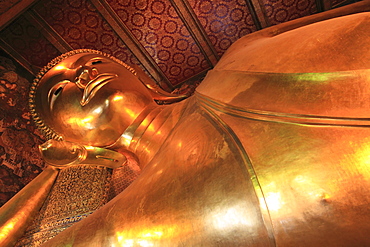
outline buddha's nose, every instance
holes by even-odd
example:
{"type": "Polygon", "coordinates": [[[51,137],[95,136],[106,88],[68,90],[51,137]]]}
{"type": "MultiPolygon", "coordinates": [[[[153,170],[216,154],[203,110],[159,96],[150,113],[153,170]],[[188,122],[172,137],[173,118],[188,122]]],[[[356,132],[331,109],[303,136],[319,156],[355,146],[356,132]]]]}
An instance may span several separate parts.
{"type": "Polygon", "coordinates": [[[83,91],[83,94],[80,102],[81,106],[84,106],[88,104],[90,100],[94,97],[97,92],[112,79],[118,77],[117,74],[109,73],[101,73],[99,74],[96,69],[92,69],[91,72],[87,70],[82,71],[76,81],[76,85],[83,91]]]}
{"type": "Polygon", "coordinates": [[[77,86],[81,89],[85,89],[89,82],[95,78],[98,74],[98,73],[97,69],[93,68],[86,68],[75,78],[75,82],[77,86]]]}

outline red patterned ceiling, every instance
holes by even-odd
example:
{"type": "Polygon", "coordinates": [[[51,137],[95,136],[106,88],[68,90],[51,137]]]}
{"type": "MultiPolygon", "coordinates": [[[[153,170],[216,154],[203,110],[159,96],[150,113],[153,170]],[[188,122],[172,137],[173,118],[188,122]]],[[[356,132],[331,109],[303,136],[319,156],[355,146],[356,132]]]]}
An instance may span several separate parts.
{"type": "Polygon", "coordinates": [[[29,4],[27,10],[10,24],[2,27],[0,35],[0,48],[11,55],[32,73],[36,73],[37,68],[44,66],[49,60],[62,53],[72,49],[87,48],[101,50],[113,55],[127,63],[139,65],[159,84],[166,89],[171,90],[185,82],[194,81],[214,66],[217,61],[232,43],[241,37],[257,30],[263,28],[315,13],[327,6],[342,4],[347,2],[338,0],[203,0],[48,0],[40,0],[33,4],[29,4]]]}
{"type": "Polygon", "coordinates": [[[130,31],[156,62],[165,75],[173,84],[177,84],[187,79],[193,75],[210,68],[205,58],[201,53],[199,48],[182,21],[169,1],[158,0],[150,1],[127,1],[107,0],[109,4],[119,16],[122,22],[124,22],[130,31]]]}
{"type": "Polygon", "coordinates": [[[218,1],[204,0],[188,0],[193,10],[200,22],[217,53],[220,57],[224,53],[231,44],[239,38],[247,34],[257,30],[256,26],[252,19],[251,14],[245,2],[246,1],[230,0],[222,0],[218,1]]]}
{"type": "Polygon", "coordinates": [[[41,67],[47,64],[51,59],[60,54],[53,44],[48,41],[40,32],[40,31],[25,18],[22,16],[14,21],[9,27],[2,31],[1,35],[2,39],[10,45],[15,50],[26,60],[33,65],[41,67]]]}
{"type": "Polygon", "coordinates": [[[271,1],[273,0],[263,0],[263,2],[268,20],[271,25],[275,25],[281,23],[301,17],[317,13],[317,8],[315,0],[283,0],[281,1],[277,0],[271,1]]]}

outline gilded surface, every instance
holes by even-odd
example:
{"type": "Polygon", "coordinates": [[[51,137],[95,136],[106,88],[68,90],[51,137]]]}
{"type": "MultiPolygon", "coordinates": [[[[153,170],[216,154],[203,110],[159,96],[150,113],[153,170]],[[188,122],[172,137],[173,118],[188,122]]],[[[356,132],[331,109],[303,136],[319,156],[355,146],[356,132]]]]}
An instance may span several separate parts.
{"type": "Polygon", "coordinates": [[[52,238],[65,229],[89,215],[104,204],[108,202],[109,197],[109,189],[112,173],[111,169],[104,167],[92,167],[80,165],[81,166],[74,166],[61,170],[55,183],[38,215],[27,230],[22,239],[18,242],[16,246],[39,246],[43,243],[52,238]]]}
{"type": "MultiPolygon", "coordinates": [[[[322,83],[316,80],[308,89],[297,91],[291,99],[297,105],[302,99],[309,98],[322,87],[325,87],[325,93],[316,95],[315,100],[310,102],[305,99],[305,104],[298,108],[281,107],[279,100],[269,105],[270,97],[265,98],[264,112],[255,105],[248,104],[255,93],[244,91],[245,95],[237,94],[238,100],[225,103],[197,94],[203,107],[213,112],[232,129],[239,138],[250,160],[259,183],[256,188],[264,192],[260,200],[266,204],[274,231],[276,242],[284,243],[284,246],[331,246],[334,238],[344,246],[363,245],[367,240],[362,238],[357,239],[353,236],[365,236],[369,225],[362,219],[368,219],[370,214],[369,206],[370,196],[366,188],[370,187],[367,151],[369,142],[367,136],[369,120],[360,116],[365,116],[368,103],[366,96],[369,91],[368,70],[352,72],[328,73],[309,75],[302,79],[302,74],[273,74],[235,73],[214,71],[208,75],[213,83],[223,83],[234,76],[238,78],[235,82],[242,80],[250,83],[250,88],[273,80],[273,87],[264,87],[265,91],[271,90],[276,93],[279,85],[284,85],[284,93],[278,94],[287,102],[292,94],[289,89],[295,90],[301,85],[313,81],[313,77],[322,76],[326,78],[322,83]],[[358,87],[362,88],[358,92],[357,101],[350,104],[340,93],[342,88],[355,92],[351,87],[358,87]],[[329,105],[337,106],[328,108],[324,117],[320,108],[329,105]],[[249,106],[241,109],[240,105],[249,106]]],[[[269,96],[267,92],[259,95],[269,96]]],[[[226,98],[231,96],[223,94],[226,98]]]]}
{"type": "Polygon", "coordinates": [[[13,246],[17,240],[22,236],[27,227],[32,221],[43,204],[49,193],[58,174],[58,171],[52,167],[48,167],[38,176],[0,208],[0,242],[1,246],[13,246]]]}
{"type": "MultiPolygon", "coordinates": [[[[143,117],[141,123],[133,131],[127,148],[136,154],[142,163],[143,171],[136,181],[115,199],[79,224],[74,226],[49,242],[48,246],[59,246],[60,241],[77,246],[93,242],[101,245],[194,246],[204,245],[235,246],[293,246],[366,245],[369,213],[368,170],[366,156],[368,121],[367,117],[369,84],[367,70],[348,71],[354,68],[362,69],[368,53],[364,52],[352,64],[336,63],[343,55],[334,53],[330,57],[323,49],[323,54],[308,56],[291,66],[287,66],[297,58],[288,53],[286,66],[278,64],[274,67],[264,64],[260,57],[236,64],[236,55],[245,54],[247,58],[253,50],[244,48],[245,43],[255,47],[262,47],[266,44],[275,44],[277,50],[294,36],[288,32],[266,40],[249,38],[236,43],[199,87],[194,97],[178,104],[153,109],[143,117]],[[264,73],[256,72],[248,66],[258,66],[264,73]],[[307,67],[310,62],[318,60],[314,65],[307,67]],[[329,57],[324,61],[319,61],[320,57],[329,57]],[[170,121],[173,127],[165,125],[170,121]]],[[[297,29],[298,40],[303,37],[298,35],[315,31],[313,38],[304,40],[308,44],[322,45],[314,38],[327,39],[350,23],[356,23],[352,38],[364,32],[368,18],[367,14],[327,21],[333,32],[328,33],[325,22],[297,29]]],[[[290,49],[292,55],[303,44],[298,43],[290,49]]],[[[339,47],[347,39],[343,39],[332,47],[339,47]]],[[[353,42],[353,50],[358,43],[353,42]]]]}

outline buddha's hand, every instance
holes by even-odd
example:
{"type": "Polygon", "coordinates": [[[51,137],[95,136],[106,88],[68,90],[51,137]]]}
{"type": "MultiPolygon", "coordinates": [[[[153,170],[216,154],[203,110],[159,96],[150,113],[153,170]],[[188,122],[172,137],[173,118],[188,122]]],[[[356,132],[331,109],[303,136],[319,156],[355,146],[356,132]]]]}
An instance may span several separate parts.
{"type": "Polygon", "coordinates": [[[122,154],[108,149],[90,146],[86,146],[76,143],[65,141],[48,140],[48,141],[38,147],[46,163],[52,166],[59,168],[63,168],[75,165],[105,166],[112,168],[116,168],[121,166],[126,163],[126,157],[122,154]]]}

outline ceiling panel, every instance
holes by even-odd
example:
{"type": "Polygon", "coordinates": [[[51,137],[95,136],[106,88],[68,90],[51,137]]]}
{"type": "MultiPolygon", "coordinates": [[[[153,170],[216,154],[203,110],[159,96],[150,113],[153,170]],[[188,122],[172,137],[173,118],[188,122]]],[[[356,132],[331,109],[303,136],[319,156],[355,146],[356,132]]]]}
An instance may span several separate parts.
{"type": "Polygon", "coordinates": [[[264,6],[266,15],[268,18],[270,25],[274,25],[298,18],[317,13],[317,8],[315,0],[261,0],[264,6]]]}
{"type": "Polygon", "coordinates": [[[244,0],[221,0],[217,1],[205,0],[189,0],[189,2],[196,15],[203,27],[208,37],[220,57],[228,49],[231,44],[241,37],[257,30],[256,26],[252,18],[252,16],[244,0]]]}
{"type": "Polygon", "coordinates": [[[107,1],[130,31],[155,61],[165,75],[173,85],[178,84],[205,70],[209,69],[211,65],[207,61],[201,52],[199,47],[190,34],[185,25],[175,10],[170,1],[160,0],[126,0],[122,1],[114,0],[107,1]]]}
{"type": "Polygon", "coordinates": [[[0,25],[0,48],[10,55],[31,72],[36,68],[44,66],[52,58],[71,49],[88,48],[100,50],[110,54],[131,65],[135,64],[139,66],[163,88],[170,92],[183,85],[197,83],[204,74],[216,64],[219,59],[232,43],[241,37],[260,29],[329,9],[335,6],[351,3],[358,0],[38,0],[16,0],[2,3],[2,17],[9,14],[18,6],[23,3],[24,9],[18,9],[12,23],[0,25]]]}
{"type": "Polygon", "coordinates": [[[137,60],[127,48],[110,26],[101,16],[95,7],[91,2],[87,1],[73,0],[69,1],[61,0],[53,0],[51,1],[40,1],[33,9],[70,45],[74,49],[78,49],[83,48],[99,50],[103,51],[131,64],[140,64],[137,60]]]}
{"type": "Polygon", "coordinates": [[[52,59],[60,54],[53,44],[52,44],[42,35],[40,31],[25,18],[21,16],[0,33],[1,39],[14,49],[18,53],[27,61],[33,65],[41,68],[45,65],[52,59]]]}

